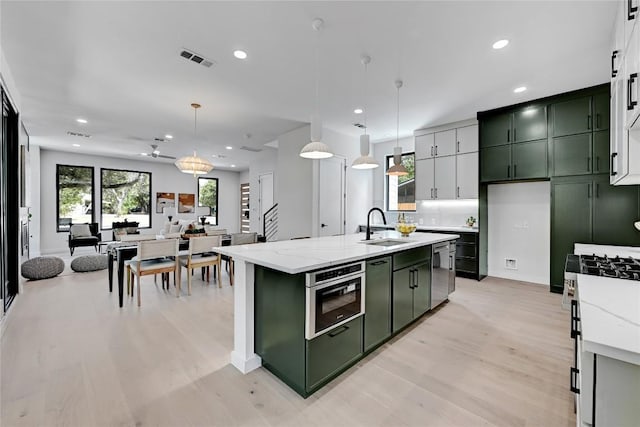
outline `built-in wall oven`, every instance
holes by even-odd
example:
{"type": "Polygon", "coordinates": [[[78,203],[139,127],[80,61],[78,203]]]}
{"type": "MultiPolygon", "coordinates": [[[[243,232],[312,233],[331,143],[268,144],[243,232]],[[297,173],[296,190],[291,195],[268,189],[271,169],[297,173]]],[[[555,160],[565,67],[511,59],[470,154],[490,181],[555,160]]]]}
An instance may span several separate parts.
{"type": "Polygon", "coordinates": [[[311,339],[345,323],[356,317],[364,314],[365,308],[365,262],[363,261],[306,274],[306,314],[305,339],[311,339]]]}

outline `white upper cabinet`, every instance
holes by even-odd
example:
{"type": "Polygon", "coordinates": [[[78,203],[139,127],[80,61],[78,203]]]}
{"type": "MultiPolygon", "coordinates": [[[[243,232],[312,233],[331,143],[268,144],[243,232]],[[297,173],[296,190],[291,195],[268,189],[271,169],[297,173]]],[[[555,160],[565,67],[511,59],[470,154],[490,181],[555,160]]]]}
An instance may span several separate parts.
{"type": "Polygon", "coordinates": [[[456,156],[456,184],[457,182],[456,195],[456,199],[473,199],[478,198],[478,168],[479,156],[477,150],[476,152],[463,154],[456,156]]]}
{"type": "Polygon", "coordinates": [[[455,175],[456,165],[456,155],[451,156],[439,156],[435,158],[434,179],[434,186],[435,188],[434,193],[435,199],[451,200],[456,198],[456,186],[455,175]]]}
{"type": "Polygon", "coordinates": [[[452,129],[446,131],[440,132],[436,132],[435,135],[434,142],[435,144],[433,152],[435,157],[455,155],[456,151],[456,129],[452,129]]]}
{"type": "Polygon", "coordinates": [[[635,24],[638,19],[639,11],[638,7],[640,2],[640,0],[624,0],[621,10],[624,23],[623,28],[624,37],[624,41],[625,45],[628,45],[633,31],[635,27],[635,24]]]}
{"type": "Polygon", "coordinates": [[[415,178],[416,200],[430,200],[435,199],[434,190],[434,158],[429,159],[424,159],[416,160],[415,165],[415,178]]]}
{"type": "Polygon", "coordinates": [[[433,154],[434,148],[434,133],[424,135],[416,136],[414,141],[415,147],[415,158],[418,159],[432,158],[435,155],[433,154]]]}
{"type": "Polygon", "coordinates": [[[471,126],[462,127],[456,129],[457,145],[457,154],[469,153],[478,151],[478,127],[476,124],[471,126]]]}

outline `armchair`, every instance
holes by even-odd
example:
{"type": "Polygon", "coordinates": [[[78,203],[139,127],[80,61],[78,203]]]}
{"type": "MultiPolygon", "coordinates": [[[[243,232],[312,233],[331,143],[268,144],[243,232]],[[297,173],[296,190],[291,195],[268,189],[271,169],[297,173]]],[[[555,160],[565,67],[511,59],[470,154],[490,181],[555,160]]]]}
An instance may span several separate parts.
{"type": "Polygon", "coordinates": [[[89,246],[94,246],[97,252],[98,250],[98,244],[101,240],[101,234],[99,231],[98,223],[87,223],[83,224],[71,224],[68,239],[68,245],[72,256],[76,247],[89,246]]]}

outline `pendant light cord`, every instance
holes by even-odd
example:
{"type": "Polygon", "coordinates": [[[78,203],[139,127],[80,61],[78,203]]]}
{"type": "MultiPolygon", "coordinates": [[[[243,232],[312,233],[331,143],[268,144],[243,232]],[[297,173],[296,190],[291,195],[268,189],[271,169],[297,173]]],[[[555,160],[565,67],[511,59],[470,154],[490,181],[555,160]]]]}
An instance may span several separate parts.
{"type": "Polygon", "coordinates": [[[400,98],[399,93],[400,95],[400,89],[401,85],[397,85],[397,126],[396,147],[399,147],[399,114],[400,102],[400,98]]]}
{"type": "Polygon", "coordinates": [[[319,115],[319,57],[320,35],[320,28],[316,28],[316,39],[315,72],[315,113],[316,119],[319,115]]]}
{"type": "Polygon", "coordinates": [[[368,67],[368,63],[365,59],[364,67],[365,65],[365,82],[364,87],[365,85],[364,96],[364,122],[365,134],[367,134],[367,114],[368,112],[366,98],[367,98],[368,86],[368,73],[367,71],[368,67]]]}

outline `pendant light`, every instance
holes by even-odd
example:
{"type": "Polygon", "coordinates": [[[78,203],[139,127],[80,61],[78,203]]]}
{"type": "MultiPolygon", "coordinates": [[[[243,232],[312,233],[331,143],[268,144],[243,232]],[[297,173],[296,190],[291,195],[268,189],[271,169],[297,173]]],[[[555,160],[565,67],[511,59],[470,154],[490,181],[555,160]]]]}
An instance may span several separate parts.
{"type": "Polygon", "coordinates": [[[299,155],[304,158],[313,159],[323,159],[332,157],[333,153],[329,147],[321,141],[322,137],[322,126],[319,113],[319,35],[324,23],[323,19],[317,18],[312,21],[312,28],[318,33],[316,44],[316,71],[315,94],[315,113],[311,116],[310,142],[303,147],[299,155]]]}
{"type": "MultiPolygon", "coordinates": [[[[370,149],[370,138],[367,132],[367,108],[364,104],[364,134],[360,136],[360,157],[356,158],[352,164],[352,168],[357,169],[371,169],[376,168],[380,165],[373,157],[369,155],[370,149]]],[[[366,102],[367,88],[367,67],[371,60],[369,56],[365,55],[360,59],[365,68],[365,91],[364,97],[366,102]]]]}
{"type": "Polygon", "coordinates": [[[408,171],[402,164],[402,147],[399,146],[399,131],[400,89],[403,85],[402,80],[398,80],[394,83],[397,89],[397,125],[396,146],[394,149],[394,165],[387,170],[386,174],[392,176],[403,176],[408,175],[408,171]]]}
{"type": "MultiPolygon", "coordinates": [[[[213,165],[206,159],[197,156],[195,149],[194,151],[193,156],[188,156],[178,159],[175,163],[176,166],[181,172],[196,175],[206,174],[213,169],[213,165]]],[[[191,106],[194,110],[194,140],[197,135],[197,111],[202,105],[192,102],[191,106]]]]}

